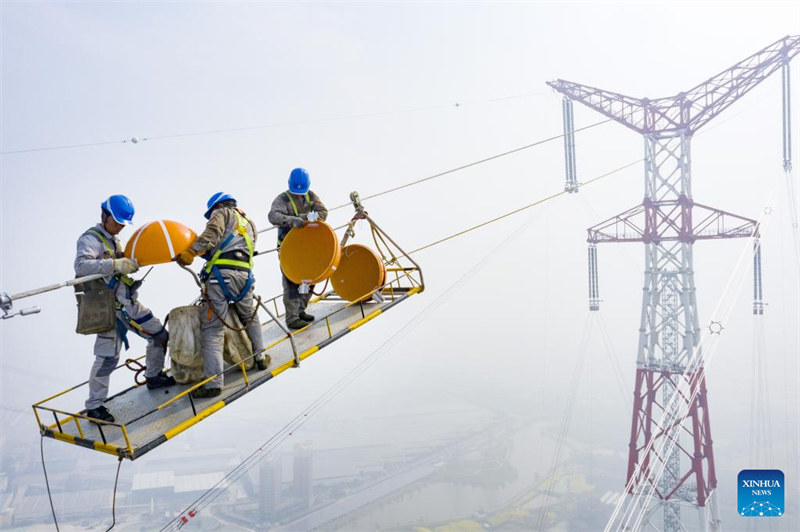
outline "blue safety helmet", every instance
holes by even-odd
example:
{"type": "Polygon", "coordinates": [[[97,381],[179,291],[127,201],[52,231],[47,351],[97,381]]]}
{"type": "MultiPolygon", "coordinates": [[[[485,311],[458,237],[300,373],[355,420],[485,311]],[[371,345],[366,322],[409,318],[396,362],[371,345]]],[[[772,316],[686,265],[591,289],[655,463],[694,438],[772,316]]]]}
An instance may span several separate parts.
{"type": "Polygon", "coordinates": [[[236,202],[235,198],[229,194],[225,192],[217,192],[208,199],[207,206],[207,210],[204,215],[205,219],[210,219],[213,208],[218,204],[224,201],[230,200],[236,202]]]}
{"type": "Polygon", "coordinates": [[[308,171],[303,168],[296,168],[291,171],[288,183],[290,192],[299,195],[306,194],[310,187],[310,177],[308,171]]]}
{"type": "Polygon", "coordinates": [[[110,214],[117,223],[125,225],[131,225],[135,211],[135,210],[133,205],[129,198],[123,195],[112,195],[101,204],[101,208],[106,212],[110,214]]]}

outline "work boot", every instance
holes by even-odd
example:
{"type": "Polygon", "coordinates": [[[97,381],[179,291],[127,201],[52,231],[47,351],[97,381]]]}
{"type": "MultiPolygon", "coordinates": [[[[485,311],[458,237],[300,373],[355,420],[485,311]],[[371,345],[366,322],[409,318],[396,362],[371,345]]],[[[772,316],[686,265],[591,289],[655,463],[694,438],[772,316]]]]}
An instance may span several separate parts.
{"type": "Polygon", "coordinates": [[[210,398],[218,396],[221,394],[221,388],[201,387],[191,392],[191,396],[194,398],[210,398]]]}
{"type": "Polygon", "coordinates": [[[268,355],[263,356],[265,357],[255,359],[255,364],[258,370],[262,371],[267,369],[271,360],[270,356],[268,355]]]}
{"type": "Polygon", "coordinates": [[[299,318],[289,323],[287,323],[287,327],[290,329],[294,329],[294,330],[303,328],[310,324],[311,323],[302,319],[299,318]]]}
{"type": "Polygon", "coordinates": [[[304,311],[303,311],[299,313],[299,318],[308,322],[312,322],[316,319],[313,315],[309,314],[304,311]]]}
{"type": "Polygon", "coordinates": [[[154,377],[146,377],[146,385],[148,389],[155,389],[174,385],[176,382],[172,376],[167,376],[163,371],[154,377]]]}
{"type": "Polygon", "coordinates": [[[107,409],[104,405],[102,405],[94,409],[90,409],[85,412],[87,417],[111,423],[112,423],[116,420],[111,413],[107,409]]]}

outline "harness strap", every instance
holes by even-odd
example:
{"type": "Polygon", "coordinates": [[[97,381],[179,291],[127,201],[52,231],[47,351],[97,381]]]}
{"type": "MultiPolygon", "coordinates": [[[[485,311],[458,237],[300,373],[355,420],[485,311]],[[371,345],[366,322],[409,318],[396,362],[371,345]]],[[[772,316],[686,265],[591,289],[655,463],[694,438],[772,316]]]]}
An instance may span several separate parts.
{"type": "Polygon", "coordinates": [[[116,258],[116,248],[112,249],[112,248],[105,236],[94,228],[90,228],[87,232],[93,234],[103,243],[107,250],[111,258],[116,258]]]}
{"type": "MultiPolygon", "coordinates": [[[[283,227],[279,227],[278,232],[278,248],[282,243],[282,242],[291,229],[291,227],[287,228],[283,227]]],[[[289,192],[285,192],[286,196],[290,203],[295,216],[300,216],[297,206],[294,201],[291,194],[289,192]]],[[[314,203],[307,192],[304,196],[306,200],[306,204],[309,213],[312,210],[314,203]]]]}
{"type": "Polygon", "coordinates": [[[237,303],[243,299],[248,292],[254,282],[254,278],[251,270],[248,270],[248,278],[244,286],[237,296],[233,296],[223,276],[218,267],[212,268],[212,272],[220,287],[221,288],[226,299],[230,303],[237,303]]]}
{"type": "Polygon", "coordinates": [[[123,343],[126,351],[129,349],[129,342],[127,336],[128,330],[125,326],[123,322],[118,318],[116,320],[116,328],[118,336],[123,343]]]}
{"type": "Polygon", "coordinates": [[[205,273],[209,275],[216,266],[232,266],[241,268],[252,269],[253,265],[253,256],[254,246],[253,241],[247,229],[247,223],[252,223],[247,216],[243,216],[238,209],[235,212],[237,219],[237,227],[230,233],[207,263],[204,269],[205,273]],[[220,258],[225,249],[231,242],[237,234],[243,237],[247,246],[248,258],[248,262],[232,259],[220,258]]]}
{"type": "MultiPolygon", "coordinates": [[[[106,286],[111,290],[115,290],[120,281],[130,289],[135,283],[134,279],[127,275],[115,274],[109,281],[106,286]]],[[[98,238],[105,247],[107,251],[112,258],[116,258],[116,250],[113,250],[109,242],[102,233],[91,227],[86,233],[91,234],[98,238]]],[[[120,308],[118,301],[117,303],[117,308],[120,308]]]]}

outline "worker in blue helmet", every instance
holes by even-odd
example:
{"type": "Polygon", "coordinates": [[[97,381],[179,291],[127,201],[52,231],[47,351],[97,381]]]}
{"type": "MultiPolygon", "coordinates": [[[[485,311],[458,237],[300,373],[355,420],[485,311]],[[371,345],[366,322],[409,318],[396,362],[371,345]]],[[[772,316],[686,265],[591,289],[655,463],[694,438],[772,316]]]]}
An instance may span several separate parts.
{"type": "MultiPolygon", "coordinates": [[[[268,217],[269,222],[278,227],[278,248],[291,229],[304,227],[309,221],[326,220],[328,211],[318,195],[310,190],[310,177],[308,171],[303,168],[296,168],[291,171],[288,182],[289,188],[273,200],[268,217]]],[[[286,325],[292,329],[300,329],[314,321],[315,317],[306,312],[313,286],[305,293],[300,293],[300,287],[282,274],[283,292],[283,299],[286,325]]]]}
{"type": "Polygon", "coordinates": [[[147,340],[145,377],[148,389],[155,389],[175,384],[174,378],[166,375],[163,371],[168,334],[161,322],[150,310],[138,301],[138,289],[141,283],[128,276],[138,270],[138,264],[133,260],[124,257],[121,244],[117,236],[124,227],[132,223],[135,210],[131,200],[123,195],[112,195],[101,203],[101,222],[85,231],[78,239],[74,267],[76,276],[81,277],[101,273],[104,278],[75,286],[78,294],[79,312],[77,332],[84,334],[97,334],[94,349],[95,360],[89,375],[89,397],[85,403],[87,417],[107,422],[114,422],[115,418],[104,405],[109,389],[110,375],[117,366],[122,345],[128,350],[127,332],[132,332],[147,340]]]}
{"type": "Polygon", "coordinates": [[[188,266],[198,254],[207,260],[200,276],[204,284],[201,320],[201,351],[204,362],[204,379],[212,379],[203,386],[192,392],[193,397],[206,398],[220,395],[224,382],[223,369],[224,327],[228,326],[227,316],[232,309],[244,325],[252,346],[256,367],[260,370],[266,370],[270,361],[264,353],[263,338],[254,295],[253,259],[257,233],[256,226],[238,206],[235,197],[225,192],[217,192],[209,198],[204,216],[208,221],[204,230],[187,250],[175,258],[180,264],[188,266]]]}

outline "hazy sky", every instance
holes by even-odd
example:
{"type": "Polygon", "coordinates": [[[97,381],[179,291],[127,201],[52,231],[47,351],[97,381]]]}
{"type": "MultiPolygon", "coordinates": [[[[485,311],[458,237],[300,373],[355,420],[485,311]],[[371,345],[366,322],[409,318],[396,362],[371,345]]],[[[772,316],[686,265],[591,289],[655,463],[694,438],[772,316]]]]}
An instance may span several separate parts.
{"type": "MultiPolygon", "coordinates": [[[[2,2],[0,290],[11,294],[71,278],[76,238],[99,218],[99,203],[115,192],[129,195],[136,207],[135,225],[165,217],[202,230],[206,199],[217,190],[228,190],[260,227],[267,227],[267,209],[296,165],[310,170],[313,188],[329,206],[345,203],[352,189],[365,196],[561,133],[561,99],[544,82],[561,78],[639,97],[669,96],[693,86],[786,35],[800,33],[800,5],[796,2],[263,3],[259,2],[2,2]],[[102,145],[12,153],[21,150],[95,143],[102,145]],[[267,125],[273,126],[207,134],[199,133],[267,125]]],[[[450,391],[462,397],[493,397],[552,410],[558,420],[581,336],[588,325],[585,229],[642,201],[643,166],[637,165],[570,195],[418,254],[428,284],[426,292],[328,348],[306,364],[193,429],[196,438],[225,429],[244,446],[256,446],[425,307],[445,294],[447,298],[380,363],[347,389],[357,402],[372,403],[409,394],[424,398],[450,391]],[[511,234],[517,236],[455,292],[444,290],[511,234]],[[262,430],[231,421],[264,417],[262,430]]],[[[705,127],[692,143],[694,200],[756,219],[768,206],[773,212],[763,232],[765,315],[774,432],[782,436],[779,467],[796,467],[798,403],[798,275],[786,183],[781,167],[780,75],[773,76],[705,127]]],[[[563,189],[563,154],[560,140],[367,202],[369,213],[399,244],[413,249],[563,189]]],[[[724,315],[725,329],[709,366],[710,405],[719,469],[745,468],[749,392],[753,341],[750,263],[731,278],[737,259],[752,244],[741,240],[698,243],[694,253],[701,326],[724,315]]],[[[600,247],[601,310],[616,358],[605,355],[599,329],[593,329],[593,352],[577,389],[576,417],[604,427],[596,445],[626,451],[642,286],[642,245],[600,247]]],[[[19,302],[14,308],[41,305],[42,313],[0,323],[0,406],[25,413],[33,402],[87,379],[94,338],[75,335],[74,295],[66,289],[19,302]]],[[[576,136],[578,179],[585,181],[643,157],[642,139],[618,124],[606,124],[576,136]]],[[[159,317],[195,298],[196,285],[173,264],[155,267],[139,296],[159,317]]],[[[281,290],[275,254],[256,259],[257,292],[270,298],[281,290]]],[[[604,118],[575,103],[576,126],[587,126],[604,118]]],[[[128,373],[113,374],[113,389],[130,386],[128,373]]],[[[332,215],[334,225],[344,223],[352,211],[343,208],[332,215]]],[[[274,233],[265,234],[257,248],[274,247],[274,233]]],[[[34,423],[18,428],[37,440],[34,423]]],[[[134,339],[132,353],[141,354],[144,342],[134,339]]],[[[795,60],[792,87],[800,87],[795,60]]],[[[366,415],[351,407],[347,416],[366,415]]],[[[795,100],[795,133],[800,103],[795,100]]]]}

